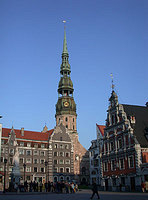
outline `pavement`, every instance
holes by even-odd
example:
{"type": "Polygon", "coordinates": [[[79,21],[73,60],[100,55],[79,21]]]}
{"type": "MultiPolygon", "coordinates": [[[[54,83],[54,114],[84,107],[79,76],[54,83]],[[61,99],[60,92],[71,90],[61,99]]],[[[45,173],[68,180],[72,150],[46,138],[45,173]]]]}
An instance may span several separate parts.
{"type": "MultiPolygon", "coordinates": [[[[72,194],[61,194],[51,193],[47,193],[41,192],[43,193],[37,192],[39,193],[34,192],[30,193],[26,192],[27,193],[4,193],[6,194],[0,193],[0,200],[89,200],[92,194],[92,191],[90,190],[81,190],[76,193],[72,194]]],[[[148,200],[148,193],[134,193],[128,192],[130,193],[122,192],[113,192],[101,191],[99,192],[100,196],[100,199],[103,200],[148,200]]],[[[97,199],[97,196],[94,196],[93,200],[97,199]]]]}

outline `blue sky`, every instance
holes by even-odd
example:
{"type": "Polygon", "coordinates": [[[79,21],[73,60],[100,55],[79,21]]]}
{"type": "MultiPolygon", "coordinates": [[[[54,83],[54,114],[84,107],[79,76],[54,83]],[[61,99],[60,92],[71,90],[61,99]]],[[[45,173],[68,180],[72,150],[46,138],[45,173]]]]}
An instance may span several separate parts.
{"type": "Polygon", "coordinates": [[[0,84],[1,88],[0,97],[0,114],[4,117],[0,120],[4,127],[11,128],[13,123],[14,128],[20,129],[22,126],[27,130],[41,131],[46,122],[49,129],[55,128],[55,107],[58,97],[57,89],[60,78],[60,74],[61,56],[63,44],[64,30],[62,20],[67,20],[66,29],[69,57],[72,72],[71,76],[74,86],[74,96],[77,107],[77,127],[80,142],[87,148],[91,145],[91,140],[96,138],[96,123],[101,124],[105,124],[106,114],[107,116],[108,101],[111,91],[111,82],[110,73],[113,73],[114,78],[115,90],[118,95],[120,103],[138,105],[144,106],[148,98],[148,11],[148,0],[43,0],[0,0],[0,67],[1,73],[0,84]]]}

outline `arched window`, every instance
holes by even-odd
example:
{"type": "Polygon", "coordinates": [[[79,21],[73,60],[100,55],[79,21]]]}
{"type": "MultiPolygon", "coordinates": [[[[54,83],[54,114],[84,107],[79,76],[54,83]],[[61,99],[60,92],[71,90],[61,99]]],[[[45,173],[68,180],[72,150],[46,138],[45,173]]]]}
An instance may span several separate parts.
{"type": "Polygon", "coordinates": [[[84,167],[82,167],[82,174],[85,175],[86,173],[86,168],[84,167]]]}
{"type": "Polygon", "coordinates": [[[66,123],[68,120],[67,116],[65,119],[66,123]]]}

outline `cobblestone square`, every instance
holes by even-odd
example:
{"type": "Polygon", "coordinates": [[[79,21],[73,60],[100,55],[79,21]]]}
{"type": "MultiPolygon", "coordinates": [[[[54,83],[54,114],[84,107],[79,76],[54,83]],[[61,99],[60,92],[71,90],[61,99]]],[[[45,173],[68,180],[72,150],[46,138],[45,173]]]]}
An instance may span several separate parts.
{"type": "MultiPolygon", "coordinates": [[[[46,193],[21,193],[17,194],[11,193],[13,194],[8,193],[4,194],[0,194],[0,200],[86,200],[90,199],[91,194],[92,194],[91,190],[83,190],[73,194],[64,194],[46,193]]],[[[148,193],[129,193],[105,192],[100,192],[100,199],[103,200],[147,200],[148,198],[148,193]]],[[[97,199],[97,196],[94,196],[93,200],[97,199]]]]}

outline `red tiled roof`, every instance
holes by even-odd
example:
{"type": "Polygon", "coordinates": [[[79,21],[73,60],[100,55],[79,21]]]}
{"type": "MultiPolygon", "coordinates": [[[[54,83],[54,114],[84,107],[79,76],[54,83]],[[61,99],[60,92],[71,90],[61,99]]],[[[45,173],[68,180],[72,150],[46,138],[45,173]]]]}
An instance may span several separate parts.
{"type": "Polygon", "coordinates": [[[104,135],[104,130],[105,126],[103,125],[98,125],[96,122],[96,125],[99,129],[102,135],[103,137],[104,135]]]}
{"type": "MultiPolygon", "coordinates": [[[[21,135],[21,130],[15,129],[14,128],[15,135],[16,133],[16,137],[17,139],[32,140],[43,141],[47,141],[49,137],[53,132],[54,129],[52,129],[46,132],[45,133],[41,132],[30,131],[24,130],[24,136],[21,135]]],[[[11,129],[7,128],[2,128],[2,137],[9,137],[9,135],[11,131],[11,129]]]]}

